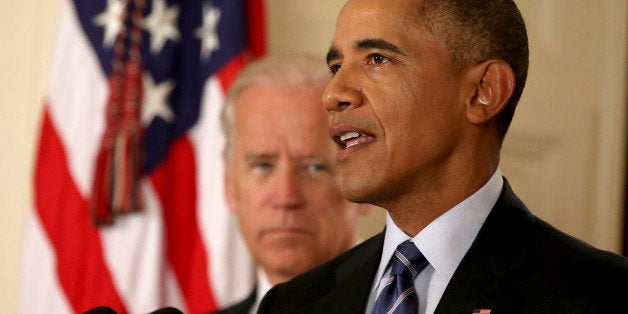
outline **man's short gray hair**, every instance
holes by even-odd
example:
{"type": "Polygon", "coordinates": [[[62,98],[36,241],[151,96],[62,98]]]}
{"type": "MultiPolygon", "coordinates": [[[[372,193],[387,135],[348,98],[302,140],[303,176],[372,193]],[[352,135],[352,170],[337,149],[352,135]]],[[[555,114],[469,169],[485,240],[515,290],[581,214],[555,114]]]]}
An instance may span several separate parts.
{"type": "Polygon", "coordinates": [[[227,165],[230,161],[231,153],[233,145],[233,134],[235,127],[235,105],[238,98],[244,90],[252,86],[292,87],[296,88],[303,87],[315,87],[319,86],[324,89],[331,77],[323,59],[310,56],[301,56],[271,56],[252,62],[243,70],[240,73],[232,84],[228,92],[223,105],[221,113],[221,125],[223,133],[225,137],[225,146],[223,150],[223,157],[227,165]]]}

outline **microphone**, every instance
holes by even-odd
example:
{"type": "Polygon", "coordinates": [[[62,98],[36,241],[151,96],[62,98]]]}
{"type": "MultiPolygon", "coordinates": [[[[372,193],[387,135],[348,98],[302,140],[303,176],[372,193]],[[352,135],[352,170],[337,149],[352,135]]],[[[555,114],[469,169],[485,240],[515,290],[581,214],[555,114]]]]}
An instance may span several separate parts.
{"type": "Polygon", "coordinates": [[[106,306],[100,306],[93,308],[82,313],[84,314],[117,314],[117,312],[111,308],[106,306]]]}
{"type": "MultiPolygon", "coordinates": [[[[82,313],[84,314],[117,314],[117,312],[111,308],[106,306],[100,306],[93,308],[82,313]]],[[[149,313],[150,314],[183,314],[183,312],[173,307],[167,307],[159,309],[149,313]]]]}
{"type": "Polygon", "coordinates": [[[173,307],[165,307],[149,313],[150,314],[183,314],[183,312],[173,307]]]}

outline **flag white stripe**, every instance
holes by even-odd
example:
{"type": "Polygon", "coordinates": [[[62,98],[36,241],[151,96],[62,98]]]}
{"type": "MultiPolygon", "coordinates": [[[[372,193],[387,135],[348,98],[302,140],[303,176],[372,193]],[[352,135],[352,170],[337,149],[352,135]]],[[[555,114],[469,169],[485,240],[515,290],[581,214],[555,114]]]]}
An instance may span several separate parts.
{"type": "Polygon", "coordinates": [[[185,303],[184,298],[181,292],[181,289],[175,275],[174,271],[170,265],[166,264],[163,269],[164,277],[164,282],[162,290],[164,294],[164,298],[162,306],[172,306],[183,311],[185,308],[185,303]]]}
{"type": "Polygon", "coordinates": [[[59,31],[52,57],[51,73],[48,94],[50,112],[53,123],[56,127],[68,157],[68,166],[73,179],[82,195],[90,195],[94,168],[94,160],[99,148],[104,127],[104,109],[106,104],[108,90],[107,81],[101,68],[98,66],[99,62],[89,43],[87,38],[83,31],[71,1],[65,1],[61,13],[59,31]]]}
{"type": "Polygon", "coordinates": [[[112,276],[119,293],[130,313],[147,313],[163,305],[158,298],[162,295],[160,290],[163,283],[163,268],[166,262],[163,241],[163,218],[161,214],[161,206],[157,200],[156,194],[146,178],[142,183],[145,205],[144,211],[137,213],[133,213],[118,217],[114,225],[110,227],[101,228],[100,232],[106,261],[111,271],[112,276]]]}
{"type": "Polygon", "coordinates": [[[28,213],[26,225],[26,231],[28,235],[25,239],[24,246],[24,256],[21,271],[20,300],[20,313],[71,313],[72,309],[65,296],[59,283],[56,271],[56,264],[54,252],[50,243],[47,237],[43,232],[43,227],[34,209],[28,213]]]}

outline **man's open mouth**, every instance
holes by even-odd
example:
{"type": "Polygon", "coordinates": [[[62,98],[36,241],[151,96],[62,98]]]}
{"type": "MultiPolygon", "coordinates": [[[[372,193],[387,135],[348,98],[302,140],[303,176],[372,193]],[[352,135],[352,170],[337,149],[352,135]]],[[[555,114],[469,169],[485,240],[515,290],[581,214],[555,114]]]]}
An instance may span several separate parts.
{"type": "Polygon", "coordinates": [[[371,142],[373,141],[374,137],[373,135],[358,132],[354,131],[350,131],[343,134],[339,136],[335,137],[335,141],[337,142],[341,149],[345,149],[357,145],[364,143],[371,142]]]}

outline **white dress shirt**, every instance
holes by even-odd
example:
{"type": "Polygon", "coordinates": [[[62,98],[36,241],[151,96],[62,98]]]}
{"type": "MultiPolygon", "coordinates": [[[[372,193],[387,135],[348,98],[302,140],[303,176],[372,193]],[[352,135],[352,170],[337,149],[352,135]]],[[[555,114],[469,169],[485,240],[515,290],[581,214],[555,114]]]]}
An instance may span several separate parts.
{"type": "MultiPolygon", "coordinates": [[[[480,229],[500,195],[503,185],[503,180],[499,167],[486,184],[472,195],[440,216],[422,230],[411,240],[423,254],[430,264],[415,278],[414,283],[419,299],[419,314],[433,313],[455,271],[477,235],[480,229]]],[[[389,262],[397,246],[410,238],[394,222],[387,213],[386,218],[386,230],[383,251],[379,266],[368,301],[366,313],[371,313],[376,299],[380,292],[380,282],[390,274],[389,262]]]]}
{"type": "Polygon", "coordinates": [[[257,289],[256,300],[249,313],[253,314],[257,313],[261,301],[265,295],[272,287],[272,286],[264,270],[260,268],[257,269],[257,289]]]}

